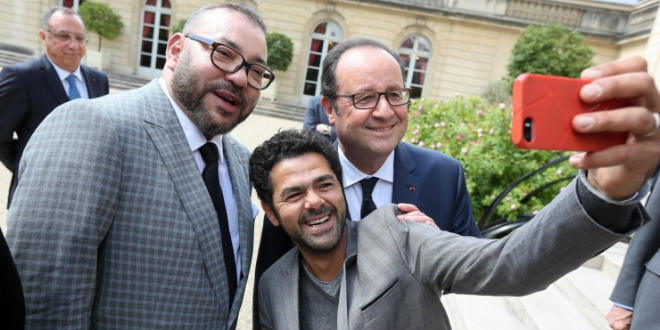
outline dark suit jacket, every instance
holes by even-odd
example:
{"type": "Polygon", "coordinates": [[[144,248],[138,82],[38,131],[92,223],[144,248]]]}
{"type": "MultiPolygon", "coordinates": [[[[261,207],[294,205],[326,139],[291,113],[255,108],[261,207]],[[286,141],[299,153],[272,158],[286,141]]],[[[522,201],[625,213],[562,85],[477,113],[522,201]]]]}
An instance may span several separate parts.
{"type": "MultiPolygon", "coordinates": [[[[70,100],[55,70],[45,54],[38,59],[14,65],[5,66],[0,73],[0,161],[10,170],[14,173],[9,190],[8,208],[18,182],[17,177],[19,162],[26,145],[37,127],[49,113],[58,106],[70,100]],[[12,138],[15,131],[19,139],[12,138]]],[[[81,71],[86,83],[87,90],[90,98],[100,97],[109,93],[109,86],[107,77],[103,72],[81,65],[81,71]]]]}
{"type": "MultiPolygon", "coordinates": [[[[416,205],[419,209],[434,220],[440,229],[464,236],[482,237],[474,220],[472,214],[471,202],[467,190],[462,166],[458,161],[440,152],[414,146],[400,141],[394,152],[394,178],[392,203],[408,203],[416,205]]],[[[253,310],[254,320],[258,320],[258,285],[261,275],[273,264],[295,245],[281,227],[276,227],[265,217],[264,221],[255,271],[255,276],[253,310]]],[[[259,326],[255,321],[255,329],[259,326]]]]}
{"type": "Polygon", "coordinates": [[[324,109],[321,104],[321,96],[314,96],[308,103],[305,114],[303,126],[303,129],[311,130],[318,134],[328,138],[331,142],[336,140],[337,136],[335,127],[330,125],[327,115],[324,109]],[[320,132],[316,131],[316,125],[322,123],[331,126],[331,135],[322,135],[320,132]]]}
{"type": "Polygon", "coordinates": [[[14,330],[17,329],[24,329],[25,317],[25,304],[21,282],[18,273],[8,246],[5,240],[4,235],[0,229],[0,329],[14,330]]]}
{"type": "Polygon", "coordinates": [[[611,300],[618,303],[634,307],[633,320],[630,330],[645,329],[656,329],[660,323],[660,315],[657,311],[660,304],[660,190],[658,186],[660,181],[656,180],[655,186],[652,193],[648,199],[646,208],[653,220],[646,224],[636,233],[631,241],[615,287],[611,296],[611,300]]]}

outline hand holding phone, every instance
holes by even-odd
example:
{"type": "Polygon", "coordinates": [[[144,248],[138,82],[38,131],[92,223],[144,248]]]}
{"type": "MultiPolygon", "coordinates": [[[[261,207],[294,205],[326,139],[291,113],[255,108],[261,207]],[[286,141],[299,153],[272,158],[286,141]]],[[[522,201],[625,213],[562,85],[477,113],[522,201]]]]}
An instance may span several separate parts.
{"type": "Polygon", "coordinates": [[[593,104],[589,104],[582,102],[579,95],[580,89],[591,81],[571,78],[530,74],[521,74],[513,83],[513,94],[512,141],[518,148],[525,149],[555,150],[566,151],[599,151],[615,145],[625,143],[628,132],[608,132],[583,134],[574,131],[572,127],[572,120],[576,114],[622,108],[630,105],[630,101],[626,99],[616,99],[593,104]]]}

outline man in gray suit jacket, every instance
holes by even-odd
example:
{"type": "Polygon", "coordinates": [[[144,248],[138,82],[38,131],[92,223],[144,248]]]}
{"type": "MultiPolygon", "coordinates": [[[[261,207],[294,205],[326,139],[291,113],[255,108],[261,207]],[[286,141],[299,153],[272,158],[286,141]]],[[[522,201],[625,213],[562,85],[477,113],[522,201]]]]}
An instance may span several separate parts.
{"type": "Polygon", "coordinates": [[[615,304],[608,315],[608,320],[611,327],[616,330],[643,330],[660,329],[660,315],[657,310],[660,305],[660,190],[658,186],[660,181],[656,178],[654,188],[647,202],[647,210],[654,219],[636,232],[631,241],[615,287],[610,298],[615,304]]]}
{"type": "Polygon", "coordinates": [[[234,329],[245,288],[252,256],[254,213],[250,198],[251,186],[248,180],[248,150],[226,133],[251,114],[262,89],[268,86],[274,77],[266,67],[265,25],[256,13],[244,5],[225,3],[201,8],[190,17],[182,32],[172,36],[168,42],[167,59],[162,78],[151,82],[142,88],[88,101],[73,101],[55,110],[35,132],[21,162],[19,184],[8,218],[8,240],[24,285],[27,328],[90,329],[234,329]],[[216,160],[206,154],[216,153],[216,160]],[[209,194],[213,189],[221,194],[209,194]]]}
{"type": "Polygon", "coordinates": [[[466,294],[495,295],[525,295],[542,289],[643,224],[649,218],[639,201],[650,188],[646,181],[656,166],[660,152],[658,136],[660,99],[642,59],[636,58],[607,64],[583,73],[583,78],[598,76],[597,80],[581,90],[583,101],[590,102],[627,95],[642,106],[581,115],[574,118],[573,129],[585,133],[607,130],[629,131],[631,135],[626,144],[590,154],[583,153],[572,156],[569,163],[581,170],[579,176],[550,204],[539,213],[534,221],[501,240],[483,240],[432,229],[426,225],[407,221],[392,204],[382,207],[357,223],[346,221],[346,203],[342,187],[342,169],[337,153],[326,140],[308,131],[283,131],[257,147],[250,159],[250,176],[265,212],[274,226],[282,226],[296,246],[264,273],[259,286],[260,323],[263,329],[451,329],[440,299],[444,290],[466,294]]]}

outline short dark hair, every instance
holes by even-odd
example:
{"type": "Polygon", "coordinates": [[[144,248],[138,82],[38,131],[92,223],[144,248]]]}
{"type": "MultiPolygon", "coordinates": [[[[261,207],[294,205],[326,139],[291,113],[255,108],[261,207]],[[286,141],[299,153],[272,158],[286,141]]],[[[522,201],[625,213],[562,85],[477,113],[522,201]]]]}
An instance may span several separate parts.
{"type": "MultiPolygon", "coordinates": [[[[57,7],[52,7],[47,10],[42,17],[41,24],[41,30],[45,31],[50,29],[50,19],[52,15],[58,12],[60,12],[64,14],[65,15],[69,15],[76,16],[80,17],[77,12],[76,12],[71,9],[66,7],[56,6],[57,7]]],[[[84,23],[83,21],[83,25],[84,27],[84,23]]]]}
{"type": "Polygon", "coordinates": [[[403,79],[405,79],[405,64],[397,52],[396,52],[383,43],[374,39],[364,38],[356,38],[343,41],[339,43],[331,50],[327,54],[323,62],[322,69],[322,73],[321,94],[328,98],[335,109],[337,109],[336,104],[336,97],[338,86],[336,75],[336,70],[337,64],[344,53],[352,49],[357,48],[368,47],[381,49],[385,51],[389,54],[396,60],[400,67],[403,79]]]}
{"type": "Polygon", "coordinates": [[[261,29],[265,34],[267,30],[266,26],[261,16],[252,9],[244,4],[227,2],[228,3],[213,4],[202,7],[194,12],[188,19],[186,23],[183,28],[183,33],[189,33],[195,26],[198,22],[200,17],[206,12],[210,10],[219,9],[226,9],[231,10],[242,13],[251,21],[261,29]]]}
{"type": "Polygon", "coordinates": [[[342,181],[342,170],[338,155],[331,143],[325,138],[309,130],[300,131],[295,129],[292,129],[279,132],[256,148],[252,154],[249,161],[249,176],[260,200],[266,203],[274,210],[273,199],[273,185],[270,173],[273,167],[281,161],[298,157],[310,153],[314,152],[324,156],[341,185],[342,181]]]}

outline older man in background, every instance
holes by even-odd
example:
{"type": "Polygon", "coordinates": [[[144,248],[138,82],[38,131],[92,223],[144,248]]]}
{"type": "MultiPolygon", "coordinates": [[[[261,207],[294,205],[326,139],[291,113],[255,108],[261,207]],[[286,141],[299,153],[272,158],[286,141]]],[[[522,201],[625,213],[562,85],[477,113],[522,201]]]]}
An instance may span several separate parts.
{"type": "Polygon", "coordinates": [[[108,94],[109,90],[108,78],[104,73],[81,64],[81,60],[85,55],[88,38],[84,23],[76,12],[64,7],[52,7],[43,16],[39,36],[43,43],[45,54],[38,59],[23,63],[7,66],[0,71],[0,160],[13,174],[10,186],[7,205],[9,207],[18,182],[18,168],[24,150],[31,136],[46,116],[58,106],[70,100],[79,98],[88,99],[102,96],[108,94]],[[18,138],[14,139],[14,132],[18,138]]]}

